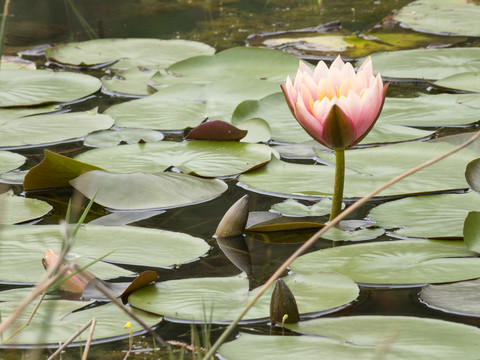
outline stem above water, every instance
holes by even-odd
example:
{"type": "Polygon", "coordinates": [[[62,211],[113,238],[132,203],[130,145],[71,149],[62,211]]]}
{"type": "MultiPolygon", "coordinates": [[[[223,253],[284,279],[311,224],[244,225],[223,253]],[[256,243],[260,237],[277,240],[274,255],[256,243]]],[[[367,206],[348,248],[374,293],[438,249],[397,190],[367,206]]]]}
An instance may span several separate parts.
{"type": "Polygon", "coordinates": [[[331,221],[341,213],[342,207],[343,193],[344,189],[345,169],[345,150],[335,150],[336,160],[335,172],[334,189],[333,195],[331,212],[329,220],[331,221]]]}

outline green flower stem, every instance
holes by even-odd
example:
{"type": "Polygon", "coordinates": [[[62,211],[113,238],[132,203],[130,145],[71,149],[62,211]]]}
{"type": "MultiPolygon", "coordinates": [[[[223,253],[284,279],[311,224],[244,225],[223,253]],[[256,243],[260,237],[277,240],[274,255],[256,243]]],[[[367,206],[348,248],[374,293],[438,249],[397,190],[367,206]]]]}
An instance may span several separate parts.
{"type": "Polygon", "coordinates": [[[342,207],[343,193],[344,189],[345,167],[345,150],[335,150],[336,160],[335,176],[334,189],[331,212],[329,220],[331,221],[341,213],[342,207]]]}

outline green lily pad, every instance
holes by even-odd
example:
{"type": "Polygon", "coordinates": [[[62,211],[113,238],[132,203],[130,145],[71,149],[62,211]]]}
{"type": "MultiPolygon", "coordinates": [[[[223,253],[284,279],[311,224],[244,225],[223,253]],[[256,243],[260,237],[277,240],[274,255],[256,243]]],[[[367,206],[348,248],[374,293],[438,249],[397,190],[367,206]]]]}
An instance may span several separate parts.
{"type": "Polygon", "coordinates": [[[33,190],[58,188],[70,186],[70,181],[85,172],[95,170],[103,170],[96,166],[84,163],[50,151],[46,150],[44,152],[44,159],[38,164],[29,170],[25,177],[24,176],[23,186],[26,191],[33,190]]]}
{"type": "Polygon", "coordinates": [[[153,130],[143,129],[122,129],[118,130],[107,130],[94,132],[86,136],[83,143],[87,146],[96,147],[101,147],[114,146],[120,144],[132,144],[142,142],[157,142],[163,140],[164,136],[161,132],[153,130]]]}
{"type": "Polygon", "coordinates": [[[474,123],[479,120],[479,111],[480,95],[466,95],[450,94],[428,95],[422,94],[418,97],[412,98],[386,98],[382,112],[377,123],[384,124],[401,125],[421,127],[433,127],[463,125],[474,123]],[[435,107],[435,112],[430,111],[435,107]]]}
{"type": "Polygon", "coordinates": [[[229,121],[236,106],[245,99],[258,99],[278,91],[278,85],[270,82],[253,79],[225,79],[209,84],[182,84],[161,89],[156,93],[145,98],[115,105],[106,110],[105,113],[113,117],[117,126],[125,127],[167,130],[175,130],[198,126],[206,118],[229,121]]]}
{"type": "Polygon", "coordinates": [[[159,70],[153,69],[133,67],[125,70],[115,70],[113,76],[106,76],[101,79],[103,86],[107,93],[109,92],[115,95],[136,96],[146,96],[155,92],[155,89],[151,88],[148,84],[152,76],[159,70]]]}
{"type": "Polygon", "coordinates": [[[23,165],[26,160],[24,156],[14,153],[6,151],[0,151],[0,174],[4,173],[8,171],[13,170],[23,165]]]}
{"type": "Polygon", "coordinates": [[[47,113],[54,112],[60,110],[60,105],[46,105],[46,106],[19,108],[0,108],[0,125],[11,120],[28,116],[35,115],[43,113],[47,113]]]}
{"type": "MultiPolygon", "coordinates": [[[[182,233],[129,226],[104,226],[87,224],[81,227],[76,237],[71,251],[70,260],[83,266],[94,260],[109,254],[104,260],[109,262],[139,265],[153,267],[163,267],[190,261],[204,254],[210,247],[201,239],[182,233]]],[[[12,283],[29,283],[36,282],[44,272],[41,260],[45,251],[49,249],[60,249],[62,241],[60,227],[56,225],[21,225],[11,226],[5,225],[2,229],[2,237],[0,241],[0,272],[1,276],[0,281],[12,283]]],[[[128,275],[132,273],[104,262],[96,262],[89,270],[100,278],[109,278],[128,275]]]]}
{"type": "Polygon", "coordinates": [[[88,172],[71,181],[72,186],[83,194],[97,203],[108,208],[123,210],[132,210],[177,207],[210,200],[221,195],[228,187],[226,183],[217,179],[204,179],[185,174],[171,173],[149,174],[142,173],[116,174],[98,170],[88,172]]]}
{"type": "Polygon", "coordinates": [[[416,240],[400,240],[394,241],[359,244],[329,248],[304,255],[295,260],[290,267],[294,272],[310,274],[320,271],[334,271],[345,275],[358,283],[373,284],[402,285],[412,285],[426,283],[436,283],[466,280],[480,277],[480,258],[474,256],[478,255],[468,250],[462,241],[416,240]]]}
{"type": "Polygon", "coordinates": [[[439,87],[457,90],[473,92],[480,92],[480,71],[475,72],[467,72],[454,75],[443,78],[433,83],[434,85],[439,87]]]}
{"type": "Polygon", "coordinates": [[[268,123],[262,119],[258,118],[252,118],[254,119],[249,119],[241,122],[236,125],[239,129],[246,130],[248,134],[240,141],[252,143],[265,142],[269,141],[271,137],[271,131],[270,127],[268,123]]]}
{"type": "Polygon", "coordinates": [[[420,360],[439,359],[448,360],[458,358],[471,360],[478,359],[476,341],[480,333],[477,327],[434,319],[399,316],[351,316],[335,318],[323,318],[300,322],[296,324],[285,324],[286,328],[311,336],[270,336],[241,333],[236,340],[223,344],[218,352],[223,358],[230,360],[245,360],[255,358],[270,360],[292,359],[292,354],[301,359],[310,359],[317,358],[320,353],[323,359],[349,360],[353,359],[362,360],[368,360],[378,358],[397,360],[412,358],[420,360]]]}
{"type": "MultiPolygon", "coordinates": [[[[271,128],[272,136],[272,140],[282,142],[302,142],[312,139],[298,123],[289,110],[283,93],[279,92],[267,96],[259,100],[247,100],[239,104],[232,115],[232,124],[237,125],[242,122],[254,118],[260,118],[265,120],[271,128]]],[[[383,124],[380,120],[362,142],[362,144],[373,143],[380,143],[404,141],[421,138],[432,134],[430,132],[399,126],[393,126],[389,124],[383,124]]]]}
{"type": "Polygon", "coordinates": [[[96,39],[83,42],[71,42],[46,49],[45,54],[48,60],[71,65],[96,65],[121,60],[111,67],[117,69],[124,69],[139,66],[154,68],[164,68],[176,62],[190,57],[202,55],[212,55],[215,51],[215,49],[206,44],[194,41],[175,39],[170,40],[130,38],[126,39],[111,39],[96,39]]]}
{"type": "Polygon", "coordinates": [[[19,196],[15,196],[11,190],[10,190],[0,195],[0,224],[4,225],[7,224],[15,224],[39,218],[49,213],[53,209],[52,206],[45,202],[37,199],[27,198],[19,196]]]}
{"type": "Polygon", "coordinates": [[[477,60],[480,56],[480,48],[476,47],[468,48],[450,48],[428,49],[416,49],[376,53],[371,55],[372,60],[375,71],[379,73],[384,77],[425,79],[436,80],[459,73],[480,71],[480,64],[477,60]]]}
{"type": "MultiPolygon", "coordinates": [[[[49,299],[42,302],[30,324],[5,344],[12,345],[49,344],[59,346],[58,343],[64,343],[84,325],[95,317],[96,323],[93,338],[94,342],[111,338],[128,338],[131,332],[137,333],[143,331],[143,327],[129,317],[122,309],[111,303],[86,309],[74,311],[89,304],[81,301],[57,300],[49,299]],[[127,322],[131,323],[130,329],[124,328],[127,322]]],[[[10,300],[0,303],[0,310],[4,319],[16,310],[19,304],[29,293],[31,289],[18,289],[1,292],[0,297],[5,296],[10,300]]],[[[35,300],[21,313],[16,322],[3,332],[3,340],[14,333],[21,326],[26,323],[36,304],[35,300]]],[[[129,307],[127,308],[149,326],[153,326],[159,323],[163,318],[129,307]]],[[[83,345],[89,334],[88,328],[73,342],[74,346],[83,345]]]]}
{"type": "Polygon", "coordinates": [[[0,107],[22,106],[37,105],[55,102],[68,102],[85,97],[95,92],[101,88],[101,84],[100,80],[92,76],[70,72],[55,72],[47,70],[3,70],[0,74],[0,107]]]}
{"type": "Polygon", "coordinates": [[[299,59],[294,56],[281,51],[259,48],[238,47],[222,51],[212,56],[201,56],[195,57],[178,62],[167,68],[168,74],[163,74],[157,73],[152,79],[151,85],[156,88],[160,88],[166,86],[179,83],[202,84],[211,82],[215,82],[222,79],[232,79],[247,78],[260,79],[278,83],[285,81],[287,75],[294,77],[298,69],[299,59]]]}
{"type": "Polygon", "coordinates": [[[393,233],[400,236],[412,237],[435,238],[463,238],[463,233],[464,221],[469,211],[474,210],[480,211],[480,197],[478,193],[474,192],[463,194],[444,194],[409,197],[388,202],[377,206],[371,210],[368,216],[376,221],[381,227],[394,229],[393,233]]]}
{"type": "Polygon", "coordinates": [[[479,229],[480,211],[472,211],[468,213],[465,219],[463,231],[464,236],[464,240],[468,249],[475,252],[480,253],[480,227],[479,229]]]}
{"type": "Polygon", "coordinates": [[[332,200],[328,198],[323,198],[318,202],[310,206],[305,205],[291,198],[289,198],[283,202],[272,205],[272,210],[273,210],[287,216],[322,216],[330,214],[332,204],[332,200]]]}
{"type": "Polygon", "coordinates": [[[361,229],[353,231],[346,231],[333,227],[326,232],[322,237],[322,238],[334,241],[363,241],[372,240],[377,238],[385,233],[385,229],[375,228],[371,228],[361,229]]]}
{"type": "Polygon", "coordinates": [[[434,33],[439,34],[474,36],[480,36],[480,23],[477,21],[480,16],[480,6],[465,0],[417,0],[402,8],[394,17],[395,20],[402,23],[402,25],[413,29],[417,31],[434,33]]]}
{"type": "MultiPolygon", "coordinates": [[[[344,196],[348,198],[362,197],[401,173],[450,150],[453,146],[446,143],[432,143],[412,142],[389,145],[381,147],[350,150],[346,152],[346,171],[344,196]]],[[[310,165],[289,163],[273,159],[272,161],[262,168],[241,175],[239,181],[253,191],[297,198],[309,198],[319,196],[332,196],[335,168],[331,166],[310,165]]],[[[378,196],[386,196],[469,188],[464,176],[465,167],[472,160],[478,157],[476,153],[466,150],[462,150],[445,159],[440,162],[412,175],[381,192],[378,196]]],[[[334,162],[334,153],[318,152],[318,156],[330,163],[334,162]]]]}
{"type": "Polygon", "coordinates": [[[465,281],[448,284],[441,284],[435,285],[429,284],[423,287],[420,293],[420,298],[425,305],[436,310],[438,310],[459,315],[478,317],[480,316],[480,305],[478,301],[478,293],[480,289],[480,279],[474,279],[476,280],[465,281]]]}
{"type": "Polygon", "coordinates": [[[267,146],[259,144],[251,144],[227,141],[208,141],[194,140],[192,141],[176,142],[164,141],[156,143],[138,144],[101,148],[88,151],[79,155],[74,159],[101,167],[107,171],[123,173],[138,172],[161,172],[173,165],[182,172],[207,177],[216,177],[233,175],[247,171],[267,163],[275,151],[267,146]]]}
{"type": "MultiPolygon", "coordinates": [[[[204,320],[205,310],[212,309],[212,322],[224,322],[231,321],[237,316],[239,309],[243,308],[259,288],[249,291],[249,283],[247,277],[243,274],[238,276],[226,277],[173,280],[157,283],[137,291],[129,296],[129,303],[133,306],[155,314],[161,314],[169,318],[187,320],[204,320]]],[[[310,275],[292,274],[283,279],[295,296],[300,314],[325,311],[344,306],[358,297],[359,291],[358,287],[350,279],[335,273],[318,273],[310,275]]],[[[264,319],[269,317],[270,299],[273,287],[272,285],[247,313],[243,320],[264,319]]]]}
{"type": "Polygon", "coordinates": [[[98,114],[96,108],[90,111],[58,114],[47,114],[28,116],[7,121],[0,125],[0,142],[1,146],[18,147],[50,143],[79,138],[91,132],[110,128],[113,124],[113,120],[109,115],[98,114]]]}
{"type": "Polygon", "coordinates": [[[480,192],[480,158],[475,160],[474,160],[469,163],[466,168],[466,172],[465,173],[466,179],[473,191],[480,192]]]}

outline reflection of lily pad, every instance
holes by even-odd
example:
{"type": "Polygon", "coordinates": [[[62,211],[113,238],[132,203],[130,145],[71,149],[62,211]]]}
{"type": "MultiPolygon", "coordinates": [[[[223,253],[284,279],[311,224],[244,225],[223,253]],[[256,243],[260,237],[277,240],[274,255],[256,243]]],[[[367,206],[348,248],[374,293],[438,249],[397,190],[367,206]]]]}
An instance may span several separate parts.
{"type": "Polygon", "coordinates": [[[401,236],[435,238],[463,238],[463,233],[464,221],[469,211],[474,210],[480,211],[480,196],[475,192],[471,192],[466,194],[445,194],[411,197],[401,199],[388,202],[380,205],[371,210],[368,216],[376,220],[379,225],[386,228],[400,228],[393,230],[393,233],[401,236]]]}
{"type": "Polygon", "coordinates": [[[320,353],[322,359],[349,360],[368,360],[378,358],[393,360],[413,359],[422,360],[439,359],[443,360],[460,359],[476,360],[478,356],[477,341],[480,331],[477,327],[434,319],[398,316],[349,316],[336,318],[323,318],[300,322],[296,324],[285,324],[286,328],[309,336],[270,336],[241,333],[238,339],[222,345],[219,352],[222,357],[231,360],[246,360],[257,358],[268,360],[292,359],[292,353],[297,359],[317,359],[320,353]]]}
{"type": "Polygon", "coordinates": [[[79,99],[91,94],[100,89],[101,85],[100,80],[92,76],[70,72],[56,72],[45,70],[3,70],[0,74],[0,107],[37,105],[54,102],[67,102],[79,99]]]}
{"type": "Polygon", "coordinates": [[[148,174],[142,173],[120,174],[110,173],[103,171],[90,171],[71,181],[72,186],[89,198],[101,205],[110,208],[124,210],[133,210],[172,207],[182,206],[209,200],[218,196],[227,190],[228,186],[223,181],[216,179],[204,179],[185,174],[171,173],[148,174]]]}
{"type": "Polygon", "coordinates": [[[462,241],[405,240],[395,241],[359,244],[329,248],[304,255],[295,260],[291,266],[292,271],[303,273],[314,273],[320,271],[333,271],[341,273],[359,283],[396,285],[449,282],[471,279],[480,277],[480,258],[472,257],[477,255],[468,250],[462,241]]]}
{"type": "Polygon", "coordinates": [[[19,196],[15,196],[12,191],[9,191],[0,195],[0,224],[14,224],[35,219],[45,215],[52,210],[52,206],[45,202],[40,200],[27,198],[19,196]]]}
{"type": "Polygon", "coordinates": [[[195,174],[207,177],[227,176],[237,174],[259,166],[269,161],[274,150],[265,145],[259,144],[251,144],[227,141],[205,141],[196,140],[180,142],[163,141],[158,143],[136,144],[95,149],[81,154],[74,159],[98,166],[110,172],[161,172],[173,165],[185,173],[195,174]]]}
{"type": "MultiPolygon", "coordinates": [[[[86,225],[81,227],[75,239],[71,254],[70,260],[83,266],[92,261],[109,254],[104,260],[115,262],[148,266],[163,267],[190,261],[204,254],[210,248],[202,239],[181,233],[129,226],[112,226],[86,225]]],[[[60,227],[55,225],[2,226],[2,237],[0,241],[0,267],[1,281],[10,282],[36,282],[44,272],[41,260],[46,249],[60,249],[62,241],[60,227]],[[23,251],[18,251],[20,243],[23,251]]],[[[128,275],[130,272],[109,264],[98,262],[88,269],[100,278],[108,278],[128,275]]]]}
{"type": "MultiPolygon", "coordinates": [[[[102,340],[115,337],[129,337],[130,331],[135,332],[143,331],[143,327],[129,317],[124,311],[113,304],[107,304],[79,311],[74,311],[88,304],[80,301],[58,300],[43,300],[30,324],[19,332],[16,336],[9,340],[7,344],[27,345],[32,344],[52,344],[57,345],[64,342],[94,317],[97,321],[93,335],[93,340],[102,340]],[[131,327],[127,330],[124,325],[131,321],[131,327]]],[[[4,319],[18,308],[18,303],[26,297],[31,289],[21,289],[19,290],[11,290],[0,293],[0,300],[5,295],[9,300],[5,302],[0,302],[0,310],[4,319]]],[[[26,323],[36,303],[34,302],[22,312],[18,320],[3,333],[3,339],[5,339],[21,326],[26,323]]],[[[132,308],[128,309],[149,326],[153,326],[160,322],[163,318],[132,308]]],[[[73,342],[78,345],[87,340],[89,328],[73,342]]]]}
{"type": "MultiPolygon", "coordinates": [[[[248,279],[243,275],[231,277],[190,279],[174,280],[157,283],[153,286],[146,287],[130,295],[129,302],[134,306],[147,311],[177,319],[196,320],[204,319],[205,309],[212,309],[212,321],[217,322],[224,322],[233,320],[238,314],[239,309],[243,308],[258,289],[248,292],[248,279]]],[[[283,279],[295,296],[300,314],[325,311],[345,305],[357,298],[359,291],[358,287],[349,279],[336,273],[319,273],[310,275],[291,274],[283,279]]],[[[247,313],[243,320],[269,318],[270,299],[273,285],[267,291],[247,313]]]]}

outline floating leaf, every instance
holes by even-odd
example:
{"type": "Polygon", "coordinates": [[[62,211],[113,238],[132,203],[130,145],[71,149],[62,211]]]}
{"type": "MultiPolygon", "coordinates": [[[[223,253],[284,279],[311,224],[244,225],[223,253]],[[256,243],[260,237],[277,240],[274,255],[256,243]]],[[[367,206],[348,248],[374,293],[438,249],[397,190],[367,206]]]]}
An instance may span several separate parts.
{"type": "Polygon", "coordinates": [[[113,146],[126,143],[130,144],[142,142],[157,142],[163,140],[164,136],[161,132],[152,130],[142,129],[121,129],[119,130],[107,130],[95,132],[90,134],[85,137],[84,142],[85,145],[95,147],[102,147],[113,146]]]}
{"type": "Polygon", "coordinates": [[[2,146],[15,147],[21,147],[63,141],[82,137],[91,132],[110,128],[113,124],[113,120],[109,115],[98,114],[96,108],[90,111],[69,113],[36,115],[19,118],[3,122],[0,126],[0,143],[2,146]]]}
{"type": "Polygon", "coordinates": [[[372,60],[376,72],[380,73],[382,77],[405,78],[428,79],[435,80],[459,73],[480,71],[480,65],[477,60],[480,56],[480,48],[476,47],[470,47],[466,48],[450,48],[428,49],[416,49],[376,53],[371,55],[372,60]]]}
{"type": "Polygon", "coordinates": [[[100,89],[101,85],[100,80],[92,76],[70,72],[55,72],[47,70],[2,70],[0,74],[0,107],[23,106],[36,105],[55,102],[68,102],[82,98],[91,94],[100,89]]]}
{"type": "Polygon", "coordinates": [[[107,93],[112,93],[115,95],[120,95],[138,97],[146,96],[155,92],[155,89],[151,88],[148,84],[151,78],[158,70],[156,69],[152,70],[147,68],[132,67],[125,70],[117,70],[114,72],[114,76],[104,76],[101,80],[103,86],[107,93]]]}
{"type": "Polygon", "coordinates": [[[480,6],[465,0],[417,0],[400,9],[394,17],[396,21],[401,22],[403,26],[411,28],[417,31],[434,33],[446,35],[480,36],[480,26],[477,20],[480,16],[480,6]]]}
{"type": "MultiPolygon", "coordinates": [[[[204,254],[210,248],[203,240],[183,233],[129,226],[103,226],[89,224],[81,227],[75,239],[69,260],[83,266],[94,260],[109,254],[104,260],[116,263],[131,264],[152,267],[163,267],[190,261],[204,254]]],[[[60,249],[62,242],[60,227],[56,225],[21,225],[9,226],[2,226],[0,245],[0,281],[13,283],[24,282],[31,283],[37,281],[44,272],[41,260],[46,249],[60,249]],[[19,244],[23,249],[19,253],[19,244]]],[[[102,279],[128,275],[132,274],[118,267],[102,262],[97,262],[88,269],[102,279]]]]}
{"type": "Polygon", "coordinates": [[[334,318],[323,318],[300,322],[295,324],[284,324],[287,328],[308,336],[270,336],[241,333],[237,339],[222,345],[219,352],[222,358],[233,360],[246,360],[258,357],[267,360],[274,360],[291,359],[293,353],[296,358],[307,359],[318,358],[319,354],[325,359],[348,360],[354,359],[361,360],[368,360],[377,357],[393,360],[400,360],[408,358],[423,360],[437,359],[448,360],[458,358],[472,360],[478,359],[476,341],[480,333],[477,327],[434,319],[399,316],[349,316],[334,318]]]}
{"type": "MultiPolygon", "coordinates": [[[[248,287],[248,279],[243,275],[239,276],[214,278],[210,277],[164,281],[142,289],[130,295],[129,300],[131,305],[152,313],[161,314],[173,319],[196,320],[202,320],[206,309],[212,309],[212,322],[225,322],[233,320],[238,315],[238,310],[244,307],[251,297],[255,295],[259,288],[249,292],[248,287]]],[[[319,273],[310,275],[292,274],[283,279],[295,296],[300,314],[325,311],[344,306],[355,299],[358,295],[359,289],[350,279],[335,273],[319,273]]],[[[269,317],[270,298],[273,288],[272,285],[248,312],[243,320],[264,319],[269,317]]]]}
{"type": "Polygon", "coordinates": [[[208,121],[201,124],[194,128],[187,134],[186,139],[207,140],[230,141],[241,140],[247,134],[247,130],[242,130],[234,126],[229,123],[219,120],[215,120],[213,121],[208,121]]]}
{"type": "Polygon", "coordinates": [[[138,144],[101,148],[88,151],[77,156],[76,160],[99,166],[108,171],[125,173],[136,172],[161,172],[173,165],[183,172],[208,177],[229,176],[247,171],[267,163],[275,152],[266,145],[234,142],[204,141],[191,141],[178,142],[164,141],[156,143],[138,144]]]}
{"type": "Polygon", "coordinates": [[[163,130],[176,130],[197,126],[207,118],[229,121],[236,106],[245,99],[258,99],[272,93],[277,92],[279,88],[278,84],[260,80],[239,78],[235,79],[228,78],[208,84],[182,84],[161,89],[156,93],[147,97],[119,104],[109,108],[104,112],[114,118],[116,125],[122,127],[143,128],[163,130]]]}
{"type": "Polygon", "coordinates": [[[253,118],[241,122],[237,124],[237,128],[247,131],[246,136],[240,141],[252,143],[265,142],[269,141],[271,137],[271,131],[270,127],[268,123],[262,119],[258,118],[253,118]]]}
{"type": "Polygon", "coordinates": [[[463,194],[444,194],[409,197],[384,203],[371,210],[368,216],[374,219],[381,227],[394,229],[393,233],[400,236],[432,238],[462,238],[464,221],[469,211],[474,210],[480,211],[480,195],[474,192],[463,194]]]}
{"type": "Polygon", "coordinates": [[[4,173],[8,171],[13,170],[23,165],[26,160],[24,156],[14,153],[6,151],[0,151],[0,174],[4,173]]]}
{"type": "Polygon", "coordinates": [[[14,195],[11,190],[0,195],[0,224],[4,225],[7,224],[15,224],[39,218],[49,213],[53,209],[51,205],[43,201],[14,195]]]}
{"type": "MultiPolygon", "coordinates": [[[[113,338],[126,338],[130,337],[130,331],[137,332],[145,330],[120,308],[113,304],[107,304],[73,312],[89,303],[79,301],[59,300],[44,300],[36,311],[31,323],[11,339],[6,344],[28,345],[33,344],[55,344],[64,343],[84,325],[94,317],[97,321],[93,335],[93,340],[103,340],[113,338]],[[127,330],[124,325],[131,321],[131,327],[127,330]]],[[[0,309],[3,318],[6,318],[16,310],[19,304],[27,295],[30,289],[18,289],[1,292],[0,297],[5,296],[12,300],[0,303],[0,309]]],[[[26,323],[36,303],[32,302],[20,315],[15,323],[3,332],[4,340],[21,326],[26,323]]],[[[127,308],[149,326],[153,326],[159,323],[163,318],[133,308],[127,308]]],[[[83,345],[90,333],[87,328],[75,341],[72,345],[83,345]]]]}
{"type": "Polygon", "coordinates": [[[0,108],[0,125],[10,120],[43,113],[47,113],[54,112],[60,110],[60,105],[48,105],[46,106],[42,106],[30,108],[31,107],[21,108],[0,108]]]}
{"type": "Polygon", "coordinates": [[[480,71],[475,72],[467,72],[454,75],[444,78],[434,82],[434,85],[439,87],[457,90],[475,92],[480,92],[480,71]]]}
{"type": "Polygon", "coordinates": [[[46,150],[44,152],[44,159],[38,164],[29,170],[24,179],[23,186],[26,191],[33,190],[57,188],[70,186],[70,181],[85,172],[95,170],[103,170],[96,166],[84,163],[50,151],[46,150]]]}
{"type": "Polygon", "coordinates": [[[480,227],[479,229],[480,224],[479,220],[480,220],[480,211],[472,211],[468,213],[465,219],[464,226],[463,230],[464,240],[468,249],[475,252],[480,253],[480,227]]]}
{"type": "Polygon", "coordinates": [[[70,182],[72,186],[88,198],[105,207],[120,210],[132,210],[175,207],[188,205],[213,199],[226,191],[228,187],[223,181],[216,179],[204,179],[185,174],[171,173],[148,174],[142,173],[118,174],[98,170],[84,173],[70,182]]]}
{"type": "Polygon", "coordinates": [[[71,65],[96,65],[121,60],[111,67],[117,69],[122,69],[140,66],[154,68],[164,68],[176,62],[190,57],[202,55],[212,55],[215,51],[215,49],[206,44],[194,41],[175,39],[170,40],[130,38],[126,39],[96,39],[83,42],[72,42],[56,46],[46,49],[45,54],[49,60],[71,65]]]}
{"type": "Polygon", "coordinates": [[[474,257],[476,254],[468,250],[462,241],[418,240],[401,240],[394,241],[358,244],[329,248],[304,255],[295,260],[290,267],[293,271],[301,273],[314,273],[320,271],[335,271],[349,277],[356,282],[368,284],[411,285],[426,283],[436,283],[458,281],[480,277],[480,258],[474,257]]]}
{"type": "Polygon", "coordinates": [[[361,241],[372,240],[384,234],[385,230],[380,228],[368,229],[362,229],[354,231],[346,231],[338,229],[334,227],[329,229],[326,233],[322,235],[322,238],[334,241],[361,241]]]}
{"type": "MultiPolygon", "coordinates": [[[[330,214],[332,201],[330,198],[323,198],[318,202],[310,206],[305,205],[291,198],[289,198],[283,202],[272,205],[272,210],[273,210],[287,216],[322,216],[330,214]]],[[[344,203],[341,207],[344,208],[344,203]]]]}

